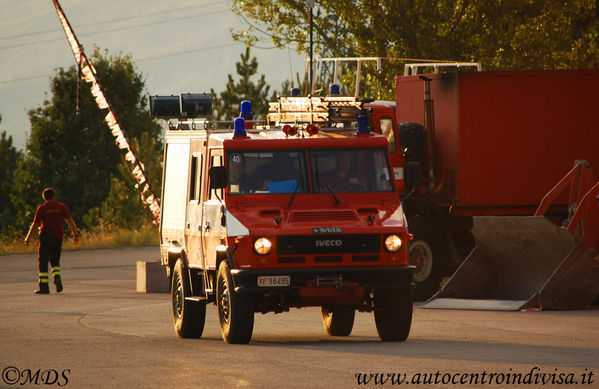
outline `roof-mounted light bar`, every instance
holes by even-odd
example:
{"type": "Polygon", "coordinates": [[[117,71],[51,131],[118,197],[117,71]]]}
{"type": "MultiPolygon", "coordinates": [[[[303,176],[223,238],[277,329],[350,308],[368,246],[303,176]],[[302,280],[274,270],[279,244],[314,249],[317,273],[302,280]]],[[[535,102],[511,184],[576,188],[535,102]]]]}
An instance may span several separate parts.
{"type": "Polygon", "coordinates": [[[247,137],[247,135],[245,123],[245,119],[241,117],[239,117],[234,119],[234,138],[243,138],[247,137]]]}
{"type": "Polygon", "coordinates": [[[150,96],[149,99],[150,109],[150,113],[152,117],[160,118],[164,119],[177,118],[181,116],[180,101],[180,97],[172,95],[170,96],[150,96]]]}
{"type": "Polygon", "coordinates": [[[149,96],[150,113],[152,117],[168,120],[169,119],[192,118],[207,117],[211,115],[212,111],[212,96],[207,93],[186,93],[179,96],[172,95],[170,96],[149,96]]]}
{"type": "Polygon", "coordinates": [[[183,117],[193,118],[210,116],[212,112],[212,96],[207,93],[188,93],[186,94],[181,94],[181,112],[183,117]]]}
{"type": "Polygon", "coordinates": [[[240,115],[239,117],[243,118],[246,120],[251,120],[253,119],[252,106],[251,101],[247,100],[243,100],[241,103],[240,108],[240,115]]]}
{"type": "Polygon", "coordinates": [[[357,135],[366,135],[370,134],[370,127],[368,117],[365,115],[359,115],[357,119],[358,124],[357,135]]]}

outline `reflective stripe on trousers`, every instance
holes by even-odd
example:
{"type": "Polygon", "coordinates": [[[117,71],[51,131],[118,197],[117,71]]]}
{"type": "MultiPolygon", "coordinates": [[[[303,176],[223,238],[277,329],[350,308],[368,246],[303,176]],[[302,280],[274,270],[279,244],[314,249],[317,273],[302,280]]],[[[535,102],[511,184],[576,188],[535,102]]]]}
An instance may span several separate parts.
{"type": "Polygon", "coordinates": [[[39,275],[39,283],[41,284],[45,283],[46,285],[49,281],[49,274],[46,272],[40,272],[39,275]]]}

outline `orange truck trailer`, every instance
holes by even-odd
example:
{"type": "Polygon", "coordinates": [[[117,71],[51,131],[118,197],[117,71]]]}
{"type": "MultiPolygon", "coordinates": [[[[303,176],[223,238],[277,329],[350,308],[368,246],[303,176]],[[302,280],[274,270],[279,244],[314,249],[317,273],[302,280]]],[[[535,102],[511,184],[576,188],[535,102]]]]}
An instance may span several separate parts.
{"type": "MultiPolygon", "coordinates": [[[[586,160],[593,166],[599,166],[599,69],[586,70],[515,71],[495,72],[460,72],[396,77],[396,118],[399,125],[397,134],[404,153],[404,206],[411,232],[415,235],[411,254],[417,267],[415,277],[420,284],[419,297],[426,298],[437,290],[442,277],[452,273],[474,246],[472,234],[473,217],[532,215],[543,197],[578,160],[586,160]]],[[[568,196],[562,196],[548,211],[547,216],[559,222],[568,216],[568,196]]],[[[553,239],[549,234],[541,238],[541,242],[553,239]]]]}
{"type": "MultiPolygon", "coordinates": [[[[397,189],[408,220],[409,232],[415,236],[410,243],[410,263],[415,266],[416,299],[427,299],[438,291],[443,278],[452,275],[477,245],[473,228],[478,218],[487,218],[484,223],[489,232],[493,217],[511,217],[533,215],[544,196],[578,161],[583,160],[587,170],[599,165],[599,69],[483,72],[477,63],[425,64],[407,65],[404,74],[395,78],[396,101],[361,100],[375,132],[381,133],[389,140],[389,154],[397,189]],[[428,74],[412,74],[420,66],[434,71],[428,74]],[[470,66],[479,71],[463,71],[470,66]]],[[[559,225],[575,208],[565,194],[556,199],[545,215],[559,225]]],[[[508,266],[522,259],[517,253],[509,253],[500,260],[508,266]]],[[[524,239],[528,229],[512,227],[512,231],[524,239]]],[[[357,85],[360,78],[360,63],[374,58],[354,58],[358,65],[357,85]]],[[[548,231],[538,242],[541,246],[552,238],[548,231]]],[[[318,61],[338,63],[349,59],[331,58],[318,61]]],[[[460,278],[464,289],[469,287],[468,276],[460,278]]],[[[545,272],[551,274],[551,266],[545,272]]]]}

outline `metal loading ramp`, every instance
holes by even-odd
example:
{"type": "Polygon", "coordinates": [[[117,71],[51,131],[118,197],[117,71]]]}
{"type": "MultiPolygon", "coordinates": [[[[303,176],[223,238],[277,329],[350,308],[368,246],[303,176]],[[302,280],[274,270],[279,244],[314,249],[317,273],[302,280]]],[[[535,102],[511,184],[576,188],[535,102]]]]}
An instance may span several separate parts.
{"type": "Polygon", "coordinates": [[[474,218],[473,232],[476,240],[476,247],[440,291],[425,304],[423,308],[498,310],[518,310],[530,308],[551,309],[577,309],[589,304],[599,293],[599,265],[591,251],[585,247],[583,239],[576,243],[574,236],[565,229],[557,226],[542,216],[518,217],[502,217],[484,216],[474,218]]]}

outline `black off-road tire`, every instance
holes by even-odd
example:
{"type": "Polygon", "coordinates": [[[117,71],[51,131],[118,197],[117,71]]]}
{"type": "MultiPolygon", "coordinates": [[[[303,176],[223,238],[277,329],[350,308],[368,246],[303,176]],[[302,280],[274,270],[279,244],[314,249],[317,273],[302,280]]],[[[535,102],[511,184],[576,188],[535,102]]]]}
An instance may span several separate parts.
{"type": "Polygon", "coordinates": [[[353,328],[355,316],[355,311],[354,307],[350,307],[337,305],[327,305],[321,307],[321,317],[324,329],[327,334],[331,336],[349,336],[351,333],[353,328]]]}
{"type": "Polygon", "coordinates": [[[439,290],[443,275],[444,266],[444,261],[441,255],[440,244],[440,238],[435,226],[423,219],[416,219],[408,220],[408,229],[410,233],[414,235],[414,239],[409,243],[409,263],[417,267],[414,273],[414,280],[416,284],[416,289],[414,293],[414,299],[417,301],[424,301],[428,299],[439,290]]]}
{"type": "Polygon", "coordinates": [[[236,293],[233,289],[233,284],[231,275],[227,265],[224,260],[220,264],[217,276],[217,290],[216,301],[222,338],[226,343],[237,344],[246,344],[251,340],[254,322],[254,313],[252,301],[246,296],[236,293]]]}
{"type": "Polygon", "coordinates": [[[187,271],[183,267],[181,259],[179,259],[174,266],[171,277],[171,297],[173,321],[176,334],[182,338],[201,338],[205,324],[206,308],[206,302],[202,301],[198,302],[186,300],[184,298],[191,296],[190,282],[187,271]]]}
{"type": "Polygon", "coordinates": [[[382,341],[405,341],[410,333],[413,309],[413,299],[411,290],[409,291],[398,292],[394,290],[374,290],[374,310],[375,322],[378,334],[382,341]]]}

